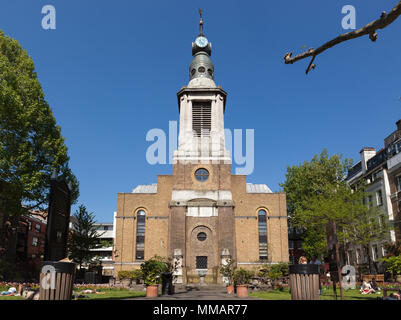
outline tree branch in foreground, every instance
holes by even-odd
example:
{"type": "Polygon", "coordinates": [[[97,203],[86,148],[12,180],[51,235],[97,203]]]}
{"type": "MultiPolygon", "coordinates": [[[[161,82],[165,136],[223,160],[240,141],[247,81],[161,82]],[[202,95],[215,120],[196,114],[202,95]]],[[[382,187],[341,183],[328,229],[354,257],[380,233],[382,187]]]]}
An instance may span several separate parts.
{"type": "Polygon", "coordinates": [[[386,12],[382,12],[381,16],[378,20],[373,21],[361,28],[357,30],[343,34],[342,34],[328,42],[327,42],[318,48],[316,50],[312,48],[292,58],[292,52],[287,53],[284,57],[285,64],[292,64],[300,60],[304,59],[308,57],[312,57],[311,62],[310,62],[306,71],[306,74],[308,74],[310,70],[315,68],[317,66],[312,62],[315,60],[316,56],[328,49],[342,42],[364,36],[365,35],[369,35],[370,40],[374,42],[377,40],[377,35],[376,30],[383,29],[389,25],[401,15],[401,0],[387,15],[386,12]]]}

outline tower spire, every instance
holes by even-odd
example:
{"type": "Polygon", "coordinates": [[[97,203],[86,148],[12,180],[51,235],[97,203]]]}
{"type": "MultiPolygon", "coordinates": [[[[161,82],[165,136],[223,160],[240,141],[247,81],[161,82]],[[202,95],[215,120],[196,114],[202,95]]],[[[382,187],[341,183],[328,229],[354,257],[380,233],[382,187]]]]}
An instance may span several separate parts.
{"type": "Polygon", "coordinates": [[[200,36],[203,36],[203,23],[202,10],[203,9],[199,8],[200,20],[200,24],[199,22],[200,28],[200,36]]]}

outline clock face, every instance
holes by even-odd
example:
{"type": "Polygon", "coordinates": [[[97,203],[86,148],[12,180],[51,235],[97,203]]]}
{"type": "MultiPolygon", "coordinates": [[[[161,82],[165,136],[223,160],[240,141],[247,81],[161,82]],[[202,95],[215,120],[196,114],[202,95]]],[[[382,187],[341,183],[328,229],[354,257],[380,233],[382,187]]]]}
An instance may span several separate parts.
{"type": "Polygon", "coordinates": [[[202,48],[207,46],[208,42],[208,40],[204,37],[199,37],[197,38],[196,38],[195,42],[198,46],[202,48]]]}

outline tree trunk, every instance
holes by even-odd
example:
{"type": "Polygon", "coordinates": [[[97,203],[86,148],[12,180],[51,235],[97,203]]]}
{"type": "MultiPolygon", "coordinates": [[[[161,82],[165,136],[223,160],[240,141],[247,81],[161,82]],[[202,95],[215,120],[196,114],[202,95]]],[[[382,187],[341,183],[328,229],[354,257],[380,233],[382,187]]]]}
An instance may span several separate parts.
{"type": "Polygon", "coordinates": [[[9,216],[10,225],[9,229],[7,233],[7,239],[6,252],[5,259],[10,263],[14,264],[16,261],[16,254],[18,238],[18,227],[20,215],[14,215],[10,217],[9,216]]]}
{"type": "Polygon", "coordinates": [[[366,253],[368,258],[368,266],[369,274],[373,273],[371,271],[371,261],[369,249],[369,245],[367,246],[365,246],[366,253]]]}

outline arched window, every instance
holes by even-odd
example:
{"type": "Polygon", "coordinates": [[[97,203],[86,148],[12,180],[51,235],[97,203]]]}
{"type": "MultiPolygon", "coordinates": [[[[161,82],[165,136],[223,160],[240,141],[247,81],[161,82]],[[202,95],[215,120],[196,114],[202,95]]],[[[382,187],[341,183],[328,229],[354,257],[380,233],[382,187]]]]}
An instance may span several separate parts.
{"type": "Polygon", "coordinates": [[[137,219],[136,240],[136,260],[144,260],[144,253],[145,245],[144,247],[145,241],[145,221],[146,215],[144,210],[139,210],[137,213],[137,219]]]}
{"type": "Polygon", "coordinates": [[[267,260],[268,256],[267,237],[267,218],[266,211],[262,209],[258,211],[258,224],[259,244],[259,259],[262,260],[267,260]]]}

